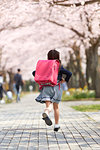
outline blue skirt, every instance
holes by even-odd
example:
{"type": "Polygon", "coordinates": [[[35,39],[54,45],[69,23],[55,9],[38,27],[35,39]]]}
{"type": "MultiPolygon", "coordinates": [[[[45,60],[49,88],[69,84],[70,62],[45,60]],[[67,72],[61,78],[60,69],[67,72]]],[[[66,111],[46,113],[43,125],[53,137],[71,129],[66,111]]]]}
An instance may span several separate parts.
{"type": "Polygon", "coordinates": [[[61,101],[62,93],[63,89],[62,91],[62,84],[59,85],[61,86],[57,85],[53,87],[49,86],[44,86],[41,91],[39,95],[35,100],[38,102],[43,103],[45,103],[45,101],[51,101],[53,103],[59,103],[61,101]]]}

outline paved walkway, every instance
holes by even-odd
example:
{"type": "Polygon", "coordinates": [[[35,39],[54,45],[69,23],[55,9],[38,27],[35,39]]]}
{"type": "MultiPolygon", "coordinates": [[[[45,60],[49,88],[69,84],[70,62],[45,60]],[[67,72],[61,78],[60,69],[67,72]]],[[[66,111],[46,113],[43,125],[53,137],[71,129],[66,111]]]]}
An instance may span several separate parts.
{"type": "MultiPolygon", "coordinates": [[[[53,131],[53,125],[50,127],[47,126],[41,118],[42,118],[41,114],[44,108],[44,104],[40,104],[35,102],[35,100],[36,94],[31,94],[26,96],[25,96],[20,103],[16,103],[0,105],[0,150],[100,150],[100,112],[96,113],[84,113],[76,111],[69,107],[71,105],[77,105],[81,103],[85,103],[87,102],[66,102],[60,103],[60,121],[61,129],[57,133],[53,131]]],[[[51,118],[54,123],[53,115],[53,111],[50,115],[51,118]]],[[[91,101],[87,103],[96,103],[91,101]]]]}

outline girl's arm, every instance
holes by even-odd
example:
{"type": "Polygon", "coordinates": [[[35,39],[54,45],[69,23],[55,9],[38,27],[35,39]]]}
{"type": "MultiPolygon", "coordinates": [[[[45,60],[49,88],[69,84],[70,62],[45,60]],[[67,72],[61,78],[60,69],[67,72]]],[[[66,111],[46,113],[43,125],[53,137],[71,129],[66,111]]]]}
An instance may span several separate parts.
{"type": "Polygon", "coordinates": [[[63,68],[63,65],[61,68],[61,73],[66,75],[65,80],[67,83],[72,75],[72,72],[68,71],[67,69],[63,68]]]}

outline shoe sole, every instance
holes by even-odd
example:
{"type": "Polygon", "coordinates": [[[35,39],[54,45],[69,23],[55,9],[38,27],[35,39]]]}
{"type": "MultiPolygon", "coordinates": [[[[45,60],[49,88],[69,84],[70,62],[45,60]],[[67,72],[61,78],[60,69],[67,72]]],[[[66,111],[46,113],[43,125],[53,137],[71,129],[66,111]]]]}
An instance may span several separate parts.
{"type": "Polygon", "coordinates": [[[58,128],[54,128],[54,132],[55,130],[57,132],[60,128],[59,126],[58,128]]]}
{"type": "Polygon", "coordinates": [[[44,113],[42,114],[43,118],[42,118],[48,126],[51,126],[52,124],[52,122],[46,113],[44,113]]]}

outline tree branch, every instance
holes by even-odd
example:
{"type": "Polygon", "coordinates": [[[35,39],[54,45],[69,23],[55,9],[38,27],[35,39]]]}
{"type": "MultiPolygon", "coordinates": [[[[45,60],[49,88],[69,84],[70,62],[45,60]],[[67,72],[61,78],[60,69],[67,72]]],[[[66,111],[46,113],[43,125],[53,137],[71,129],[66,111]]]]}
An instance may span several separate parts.
{"type": "Polygon", "coordinates": [[[88,14],[85,10],[84,12],[86,19],[88,30],[91,34],[92,32],[92,26],[90,25],[90,21],[88,15],[88,14]]]}
{"type": "MultiPolygon", "coordinates": [[[[56,5],[67,7],[71,7],[72,5],[76,5],[76,7],[81,6],[82,6],[81,2],[75,3],[69,3],[65,4],[60,2],[66,2],[68,0],[64,0],[62,1],[54,1],[52,2],[56,5]]],[[[84,5],[92,4],[98,2],[100,5],[100,0],[92,0],[88,1],[85,1],[85,4],[84,5]]]]}
{"type": "Polygon", "coordinates": [[[57,26],[65,27],[65,25],[63,24],[57,23],[56,21],[50,20],[48,19],[47,21],[54,24],[59,25],[57,26]]]}
{"type": "Polygon", "coordinates": [[[16,30],[17,28],[26,27],[28,25],[26,24],[31,25],[32,25],[37,22],[40,18],[37,19],[33,21],[28,21],[24,23],[21,23],[17,26],[12,26],[11,27],[10,22],[5,25],[5,26],[0,29],[0,33],[1,32],[4,30],[16,30]]]}
{"type": "MultiPolygon", "coordinates": [[[[83,32],[83,34],[79,32],[75,29],[73,28],[67,28],[77,34],[79,37],[85,38],[85,34],[83,32]]],[[[55,21],[50,20],[48,19],[47,21],[56,25],[57,25],[61,27],[65,27],[66,28],[64,24],[61,24],[55,21]]]]}
{"type": "Polygon", "coordinates": [[[75,29],[74,28],[70,28],[70,30],[72,30],[74,32],[80,37],[84,38],[85,36],[84,32],[83,34],[79,32],[75,29]]]}

